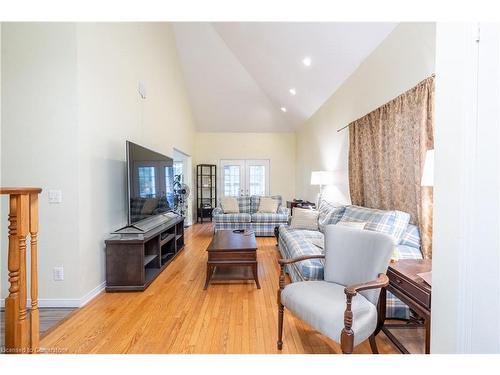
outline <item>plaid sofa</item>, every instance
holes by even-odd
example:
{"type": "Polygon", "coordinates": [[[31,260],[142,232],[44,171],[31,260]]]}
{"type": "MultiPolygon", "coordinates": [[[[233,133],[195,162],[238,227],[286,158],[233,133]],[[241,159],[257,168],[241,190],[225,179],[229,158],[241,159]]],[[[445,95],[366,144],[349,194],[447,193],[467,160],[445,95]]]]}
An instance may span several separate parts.
{"type": "MultiPolygon", "coordinates": [[[[324,243],[324,236],[322,232],[325,225],[335,224],[341,221],[365,221],[371,223],[365,227],[369,230],[379,230],[399,236],[396,247],[399,259],[422,259],[422,254],[420,248],[420,237],[418,227],[407,223],[410,217],[401,212],[374,210],[356,206],[333,206],[328,209],[324,208],[323,201],[319,208],[319,231],[293,229],[286,225],[280,225],[279,230],[279,250],[283,258],[292,258],[304,255],[315,255],[323,253],[322,243],[324,243]],[[391,223],[399,228],[389,228],[388,223],[392,220],[396,220],[391,223]],[[366,210],[372,210],[372,217],[366,210]],[[377,221],[381,221],[377,229],[377,221]],[[401,227],[404,227],[400,235],[401,227]]],[[[312,259],[289,265],[286,270],[290,277],[292,282],[323,279],[324,260],[312,259]]],[[[387,318],[395,318],[408,319],[410,315],[409,308],[389,292],[387,298],[387,318]]]]}
{"type": "Polygon", "coordinates": [[[290,216],[289,210],[281,205],[282,200],[280,195],[270,197],[280,202],[276,213],[257,213],[261,196],[244,196],[236,197],[239,207],[239,213],[235,214],[225,214],[220,206],[216,207],[212,212],[212,216],[215,223],[215,230],[220,230],[229,229],[227,230],[242,229],[253,230],[256,236],[274,236],[274,228],[284,224],[287,224],[290,216]]]}

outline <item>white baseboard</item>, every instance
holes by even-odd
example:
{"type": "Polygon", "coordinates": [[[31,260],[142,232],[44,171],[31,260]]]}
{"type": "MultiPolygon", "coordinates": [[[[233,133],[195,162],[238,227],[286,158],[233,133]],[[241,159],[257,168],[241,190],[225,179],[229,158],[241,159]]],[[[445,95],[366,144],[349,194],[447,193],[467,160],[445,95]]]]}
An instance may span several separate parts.
{"type": "MultiPolygon", "coordinates": [[[[81,298],[79,299],[38,299],[38,306],[41,308],[77,308],[82,307],[88,303],[100,293],[104,290],[105,286],[105,282],[103,282],[90,291],[81,298]]],[[[2,297],[0,300],[0,308],[4,309],[5,305],[5,301],[2,297]]],[[[32,300],[28,299],[27,302],[27,306],[30,306],[32,300]]]]}
{"type": "Polygon", "coordinates": [[[90,291],[80,299],[80,303],[78,307],[82,307],[92,300],[94,298],[105,289],[106,282],[105,281],[100,284],[90,291]]]}

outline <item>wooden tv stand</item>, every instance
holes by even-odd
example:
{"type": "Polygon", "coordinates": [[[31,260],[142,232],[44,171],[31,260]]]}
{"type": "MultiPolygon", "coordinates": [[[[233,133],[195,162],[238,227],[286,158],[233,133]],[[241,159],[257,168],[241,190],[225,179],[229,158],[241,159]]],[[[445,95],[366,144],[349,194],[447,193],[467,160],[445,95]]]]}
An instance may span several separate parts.
{"type": "Polygon", "coordinates": [[[168,265],[184,247],[184,218],[179,217],[168,221],[145,233],[134,236],[130,235],[126,236],[116,235],[106,240],[106,292],[131,291],[144,291],[151,283],[168,265]]]}

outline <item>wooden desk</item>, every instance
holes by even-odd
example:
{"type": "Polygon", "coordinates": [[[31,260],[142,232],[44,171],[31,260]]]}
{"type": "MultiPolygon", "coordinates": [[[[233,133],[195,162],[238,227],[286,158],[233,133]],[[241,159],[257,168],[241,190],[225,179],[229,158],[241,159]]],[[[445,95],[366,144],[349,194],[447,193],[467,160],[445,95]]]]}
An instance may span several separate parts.
{"type": "Polygon", "coordinates": [[[431,310],[431,287],[416,274],[418,273],[431,272],[431,260],[411,260],[401,260],[390,264],[387,273],[389,280],[389,285],[381,291],[379,303],[379,323],[377,329],[378,333],[381,329],[386,335],[397,347],[403,354],[410,354],[407,350],[390,331],[390,328],[414,328],[422,325],[417,322],[410,322],[403,324],[384,324],[386,313],[386,293],[389,291],[412,309],[422,319],[425,330],[425,353],[430,354],[430,332],[431,310]]]}

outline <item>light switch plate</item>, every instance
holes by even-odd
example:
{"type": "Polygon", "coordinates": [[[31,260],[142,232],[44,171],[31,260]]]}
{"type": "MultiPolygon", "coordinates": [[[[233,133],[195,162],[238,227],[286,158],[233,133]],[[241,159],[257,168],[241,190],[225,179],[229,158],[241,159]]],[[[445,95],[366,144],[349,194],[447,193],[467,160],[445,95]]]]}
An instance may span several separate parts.
{"type": "Polygon", "coordinates": [[[62,203],[62,191],[60,190],[48,190],[48,199],[49,203],[62,203]]]}

